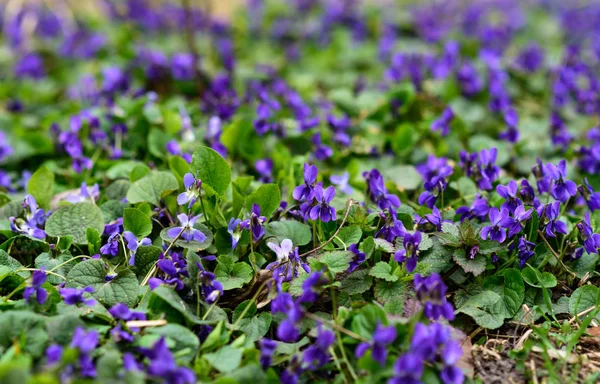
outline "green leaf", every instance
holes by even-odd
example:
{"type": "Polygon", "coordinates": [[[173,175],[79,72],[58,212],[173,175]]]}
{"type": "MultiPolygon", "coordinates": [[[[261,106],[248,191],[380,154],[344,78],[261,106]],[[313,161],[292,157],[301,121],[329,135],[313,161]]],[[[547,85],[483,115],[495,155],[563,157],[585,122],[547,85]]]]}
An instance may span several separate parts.
{"type": "Polygon", "coordinates": [[[385,180],[389,180],[393,182],[398,190],[413,190],[417,189],[422,182],[422,178],[413,165],[395,165],[381,170],[385,180]]]}
{"type": "Polygon", "coordinates": [[[396,250],[393,244],[384,239],[379,238],[375,238],[374,241],[377,250],[381,250],[387,253],[392,253],[396,252],[396,250]]]}
{"type": "Polygon", "coordinates": [[[169,193],[178,189],[179,185],[176,178],[169,172],[163,171],[152,171],[132,184],[127,193],[127,199],[129,203],[134,204],[142,202],[149,202],[156,206],[160,206],[160,200],[169,193]]]}
{"type": "Polygon", "coordinates": [[[361,242],[359,246],[359,250],[364,253],[365,253],[367,261],[370,258],[375,250],[376,246],[375,242],[372,236],[369,236],[361,242]]]}
{"type": "Polygon", "coordinates": [[[255,302],[250,300],[245,300],[237,306],[233,312],[232,317],[232,321],[233,323],[237,322],[240,317],[245,310],[244,318],[251,318],[255,315],[257,311],[257,307],[255,302]]]}
{"type": "Polygon", "coordinates": [[[258,204],[261,209],[261,215],[265,216],[268,219],[277,209],[280,205],[281,201],[281,193],[278,184],[264,184],[246,198],[246,208],[249,212],[254,204],[258,204]]]}
{"type": "Polygon", "coordinates": [[[46,210],[50,208],[50,203],[53,196],[54,184],[55,177],[53,172],[44,166],[42,166],[32,175],[27,184],[27,192],[33,196],[40,207],[46,210]]]}
{"type": "Polygon", "coordinates": [[[235,262],[231,256],[226,255],[222,255],[217,258],[217,265],[215,272],[218,281],[222,283],[224,290],[229,290],[239,288],[252,280],[253,272],[251,266],[243,262],[235,262]]]}
{"type": "Polygon", "coordinates": [[[7,220],[12,216],[17,217],[21,216],[24,210],[20,201],[11,201],[0,207],[0,220],[7,220]]]}
{"type": "Polygon", "coordinates": [[[433,242],[431,238],[428,234],[422,233],[422,238],[418,248],[419,252],[423,252],[433,247],[433,242]]]}
{"type": "Polygon", "coordinates": [[[480,243],[478,253],[484,255],[489,255],[493,253],[497,253],[506,248],[507,247],[495,241],[489,240],[481,240],[480,243]]]}
{"type": "MultiPolygon", "coordinates": [[[[175,242],[176,246],[184,248],[189,249],[195,252],[206,249],[212,244],[213,239],[213,235],[207,226],[197,221],[194,226],[194,228],[200,230],[207,238],[202,242],[192,241],[188,241],[181,238],[175,242]]],[[[169,227],[163,229],[160,234],[161,239],[168,243],[172,242],[174,239],[169,236],[168,233],[169,229],[174,227],[169,227]]]]}
{"type": "Polygon", "coordinates": [[[131,171],[130,176],[129,174],[130,184],[135,182],[141,179],[145,176],[149,174],[151,170],[147,165],[143,164],[137,164],[131,171]]]}
{"type": "Polygon", "coordinates": [[[290,239],[295,246],[302,246],[310,243],[311,237],[311,231],[309,225],[293,220],[283,220],[281,221],[274,221],[268,224],[265,228],[266,239],[269,239],[273,237],[280,243],[285,239],[290,239]]]}
{"type": "Polygon", "coordinates": [[[201,147],[193,153],[193,158],[191,166],[194,173],[197,173],[197,177],[202,180],[203,186],[209,186],[213,191],[222,196],[225,192],[231,182],[231,170],[229,165],[219,153],[208,147],[201,147]]]}
{"type": "Polygon", "coordinates": [[[268,312],[263,312],[258,315],[250,318],[246,318],[241,319],[239,323],[238,328],[250,341],[257,341],[266,335],[268,331],[272,321],[272,315],[268,312]]]}
{"type": "MultiPolygon", "coordinates": [[[[87,228],[86,232],[86,236],[88,244],[88,250],[90,255],[94,255],[99,253],[100,252],[101,244],[101,237],[99,233],[96,229],[92,228],[87,228]]],[[[68,250],[69,247],[64,248],[68,250]]]]}
{"type": "Polygon", "coordinates": [[[380,261],[370,270],[369,275],[378,279],[382,279],[391,282],[398,281],[399,277],[391,274],[392,270],[390,265],[386,262],[380,261]]]}
{"type": "Polygon", "coordinates": [[[175,323],[179,321],[184,321],[193,324],[202,324],[203,322],[199,320],[188,305],[173,289],[164,286],[160,286],[151,291],[148,303],[148,307],[153,314],[160,315],[165,315],[166,319],[169,323],[175,323]]]}
{"type": "Polygon", "coordinates": [[[448,234],[449,234],[458,238],[459,236],[459,230],[457,226],[451,223],[445,222],[443,222],[442,225],[442,232],[448,234]]]}
{"type": "Polygon", "coordinates": [[[457,313],[463,313],[473,318],[480,327],[488,329],[496,329],[503,325],[504,321],[503,313],[498,312],[496,304],[501,300],[501,296],[493,291],[484,291],[468,299],[461,307],[456,310],[457,313]]]}
{"type": "Polygon", "coordinates": [[[175,342],[175,346],[171,350],[180,358],[190,363],[194,358],[200,346],[199,340],[195,333],[194,333],[187,328],[179,324],[171,323],[160,327],[150,327],[146,329],[146,334],[151,334],[165,336],[175,342]]]}
{"type": "Polygon", "coordinates": [[[552,274],[548,272],[541,272],[537,269],[530,266],[526,266],[522,271],[522,277],[525,282],[530,285],[537,288],[552,288],[557,285],[557,281],[556,277],[552,274]]]}
{"type": "Polygon", "coordinates": [[[142,238],[148,236],[152,231],[152,221],[146,214],[139,210],[134,208],[128,208],[124,210],[123,223],[124,230],[132,232],[137,238],[142,238]]]}
{"type": "Polygon", "coordinates": [[[65,345],[71,342],[74,332],[77,327],[85,327],[85,323],[81,319],[76,313],[68,313],[62,315],[49,317],[46,322],[46,328],[52,342],[65,345]]]}
{"type": "Polygon", "coordinates": [[[219,371],[224,373],[228,373],[233,371],[238,368],[241,362],[242,356],[242,352],[238,349],[230,345],[226,345],[213,353],[204,354],[202,357],[208,361],[211,365],[219,371]]]}
{"type": "Polygon", "coordinates": [[[98,233],[103,233],[104,229],[104,219],[101,210],[94,204],[85,202],[63,206],[54,211],[47,221],[45,227],[47,235],[54,237],[73,236],[73,241],[77,244],[87,244],[87,228],[94,228],[98,233]]]}
{"type": "Polygon", "coordinates": [[[436,236],[432,236],[431,238],[433,245],[430,249],[425,252],[419,254],[419,258],[415,272],[418,273],[427,275],[433,273],[437,273],[441,274],[449,270],[453,266],[452,259],[452,251],[442,245],[440,241],[436,236]]]}
{"type": "Polygon", "coordinates": [[[503,314],[504,318],[512,318],[520,308],[524,301],[525,289],[522,276],[520,271],[513,268],[509,268],[496,275],[485,278],[483,285],[483,289],[495,292],[502,298],[496,303],[495,311],[503,314]]]}
{"type": "Polygon", "coordinates": [[[453,260],[467,273],[471,273],[475,276],[479,275],[485,271],[487,263],[487,258],[481,254],[477,253],[473,259],[472,259],[466,255],[466,251],[463,249],[456,249],[453,254],[453,260]]]}
{"type": "Polygon", "coordinates": [[[163,251],[161,248],[153,246],[140,246],[136,252],[134,265],[132,266],[132,270],[136,275],[138,277],[138,281],[141,283],[145,277],[155,264],[158,260],[159,256],[163,251]]]}
{"type": "Polygon", "coordinates": [[[378,280],[375,286],[375,296],[378,302],[384,304],[393,299],[403,297],[405,296],[407,289],[405,283],[400,281],[390,282],[382,280],[378,280]]]}
{"type": "Polygon", "coordinates": [[[91,259],[79,263],[71,269],[67,276],[67,287],[83,288],[91,285],[94,289],[92,296],[105,306],[110,307],[121,302],[126,304],[130,307],[134,307],[138,300],[139,286],[138,281],[134,273],[130,270],[122,270],[113,279],[106,279],[107,273],[107,266],[103,261],[99,260],[91,259]]]}
{"type": "Polygon", "coordinates": [[[404,311],[405,303],[405,299],[404,295],[399,297],[393,297],[387,301],[385,302],[384,307],[385,311],[389,314],[394,315],[402,315],[404,311]]]}
{"type": "MultiPolygon", "coordinates": [[[[36,257],[35,262],[35,268],[41,269],[40,268],[44,267],[48,270],[52,270],[56,273],[64,276],[64,272],[63,268],[55,269],[54,268],[62,263],[63,261],[59,259],[55,259],[48,253],[44,252],[36,257]]],[[[47,277],[47,281],[52,284],[55,285],[62,283],[64,280],[57,276],[48,273],[47,277]]]]}
{"type": "Polygon", "coordinates": [[[582,279],[586,274],[591,273],[595,270],[599,257],[598,253],[588,254],[585,251],[581,258],[572,261],[570,264],[572,271],[576,274],[579,279],[582,279]]]}
{"type": "Polygon", "coordinates": [[[350,245],[359,243],[362,236],[362,231],[359,225],[354,225],[350,226],[341,228],[339,232],[334,241],[340,247],[344,246],[349,247],[350,245]]]}
{"type": "Polygon", "coordinates": [[[145,104],[143,108],[143,114],[149,123],[158,125],[162,123],[163,119],[162,113],[160,109],[160,106],[152,102],[148,102],[150,103],[145,104]]]}
{"type": "Polygon", "coordinates": [[[165,157],[166,152],[166,144],[170,141],[171,137],[160,129],[156,128],[152,128],[148,136],[148,151],[154,156],[161,159],[165,157]]]}
{"type": "MultiPolygon", "coordinates": [[[[20,262],[9,255],[3,250],[0,249],[0,266],[9,267],[10,271],[15,272],[24,267],[20,262]]],[[[30,277],[30,272],[26,271],[22,271],[18,273],[21,277],[26,278],[30,277]]]]}
{"type": "Polygon", "coordinates": [[[38,357],[43,354],[49,338],[45,328],[45,317],[41,315],[28,311],[9,311],[0,313],[0,345],[5,350],[15,344],[24,339],[24,345],[22,344],[24,351],[38,357]]]}
{"type": "Polygon", "coordinates": [[[124,210],[127,205],[120,201],[114,200],[109,200],[100,206],[106,225],[113,221],[119,218],[123,217],[124,210]]]}
{"type": "Polygon", "coordinates": [[[180,184],[180,188],[184,189],[183,178],[186,173],[192,173],[190,165],[180,156],[173,156],[169,158],[169,168],[177,178],[180,184]]]}
{"type": "MultiPolygon", "coordinates": [[[[581,319],[583,319],[588,315],[586,314],[578,316],[578,314],[587,310],[592,307],[597,307],[600,303],[600,288],[590,285],[585,285],[575,290],[571,296],[569,300],[569,313],[573,316],[577,316],[581,319]]],[[[597,315],[596,318],[600,320],[600,315],[597,315]]]]}
{"type": "Polygon", "coordinates": [[[349,294],[350,295],[361,294],[367,291],[371,288],[372,284],[372,278],[368,274],[369,271],[365,269],[366,270],[358,270],[354,272],[341,281],[341,291],[349,294]]]}
{"type": "Polygon", "coordinates": [[[333,275],[346,271],[348,268],[351,260],[353,259],[354,255],[351,251],[333,251],[331,252],[326,252],[314,258],[317,260],[317,261],[325,265],[333,275]]]}
{"type": "Polygon", "coordinates": [[[459,178],[456,183],[456,187],[462,197],[469,201],[474,198],[477,191],[477,187],[475,183],[471,178],[463,176],[463,177],[459,178]]]}

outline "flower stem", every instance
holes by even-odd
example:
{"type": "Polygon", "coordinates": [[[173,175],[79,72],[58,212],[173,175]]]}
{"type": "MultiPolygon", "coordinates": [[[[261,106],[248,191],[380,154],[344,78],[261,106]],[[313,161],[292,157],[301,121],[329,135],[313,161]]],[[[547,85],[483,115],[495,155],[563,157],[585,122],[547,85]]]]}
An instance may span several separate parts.
{"type": "Polygon", "coordinates": [[[351,207],[357,203],[352,199],[348,199],[346,206],[347,206],[345,214],[342,221],[340,225],[332,237],[329,238],[326,242],[315,248],[300,255],[300,257],[304,257],[316,252],[321,249],[328,245],[338,235],[341,229],[344,225],[347,219],[351,207]]]}
{"type": "Polygon", "coordinates": [[[557,260],[565,271],[571,275],[575,278],[577,278],[577,275],[566,266],[561,259],[561,258],[552,247],[541,230],[537,230],[539,235],[547,246],[552,254],[557,260]]]}

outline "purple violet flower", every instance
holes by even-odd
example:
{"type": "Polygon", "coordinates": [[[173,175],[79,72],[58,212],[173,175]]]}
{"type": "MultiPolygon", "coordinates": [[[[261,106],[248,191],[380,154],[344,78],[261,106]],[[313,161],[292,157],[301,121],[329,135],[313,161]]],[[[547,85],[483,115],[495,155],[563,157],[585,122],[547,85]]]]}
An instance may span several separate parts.
{"type": "Polygon", "coordinates": [[[420,232],[418,230],[412,234],[408,233],[404,234],[403,243],[404,248],[397,251],[394,255],[394,260],[399,263],[402,263],[406,261],[406,270],[411,273],[416,267],[417,262],[418,258],[418,251],[421,241],[422,236],[420,232]]]}
{"type": "Polygon", "coordinates": [[[451,322],[454,318],[454,311],[452,305],[447,301],[446,297],[447,287],[444,283],[439,274],[434,273],[427,277],[424,277],[419,274],[415,274],[414,279],[414,286],[417,297],[424,307],[424,313],[427,318],[433,321],[444,318],[451,322]]]}
{"type": "Polygon", "coordinates": [[[23,297],[28,304],[29,304],[31,296],[34,296],[39,304],[42,305],[46,302],[48,296],[48,292],[41,286],[47,281],[47,275],[44,266],[42,268],[33,272],[31,280],[30,285],[25,288],[23,293],[23,297]]]}
{"type": "Polygon", "coordinates": [[[496,207],[492,207],[489,212],[490,225],[482,228],[480,233],[480,237],[484,240],[490,239],[497,242],[502,243],[507,237],[505,228],[509,227],[514,223],[509,216],[508,210],[504,209],[500,211],[496,207]]]}
{"type": "Polygon", "coordinates": [[[197,220],[203,215],[201,214],[194,216],[189,216],[183,213],[177,216],[181,226],[170,228],[167,232],[168,236],[174,239],[180,237],[187,242],[195,241],[198,242],[202,242],[206,240],[206,236],[199,230],[193,227],[195,226],[197,220]]]}
{"type": "Polygon", "coordinates": [[[196,179],[191,173],[186,173],[184,176],[184,184],[186,191],[178,195],[177,200],[178,205],[182,206],[186,204],[188,205],[188,208],[191,208],[200,196],[200,192],[202,184],[202,182],[200,179],[196,179]]]}
{"type": "Polygon", "coordinates": [[[82,303],[88,306],[94,306],[97,302],[93,299],[87,299],[84,297],[85,293],[94,293],[94,288],[90,286],[81,289],[73,288],[66,287],[59,290],[60,295],[63,297],[64,301],[67,305],[74,305],[82,303]]]}
{"type": "Polygon", "coordinates": [[[336,210],[329,205],[332,200],[335,196],[336,192],[335,187],[330,186],[324,191],[321,184],[317,184],[314,190],[314,197],[317,203],[314,207],[312,207],[309,213],[310,219],[315,220],[321,219],[320,220],[325,223],[331,221],[336,221],[336,210]]]}
{"type": "Polygon", "coordinates": [[[355,354],[357,358],[362,357],[369,348],[372,352],[371,356],[374,360],[379,362],[382,368],[386,365],[387,355],[388,355],[387,346],[393,343],[396,338],[397,334],[395,327],[391,326],[387,327],[377,323],[375,331],[372,337],[372,342],[362,342],[356,347],[355,354]]]}
{"type": "Polygon", "coordinates": [[[259,204],[253,204],[251,212],[250,219],[245,220],[239,225],[247,230],[251,230],[254,242],[257,242],[264,234],[264,224],[266,220],[266,216],[261,216],[261,210],[259,204]]]}

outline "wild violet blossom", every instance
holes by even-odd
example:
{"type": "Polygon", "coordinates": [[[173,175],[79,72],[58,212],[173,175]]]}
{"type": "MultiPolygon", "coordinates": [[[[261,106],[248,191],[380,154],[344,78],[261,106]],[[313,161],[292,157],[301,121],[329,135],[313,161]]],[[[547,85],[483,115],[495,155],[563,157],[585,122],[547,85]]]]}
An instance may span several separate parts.
{"type": "Polygon", "coordinates": [[[456,364],[462,355],[462,350],[458,341],[453,340],[451,334],[449,327],[440,323],[433,323],[429,325],[425,325],[422,323],[417,323],[412,336],[409,350],[399,357],[394,366],[394,376],[388,382],[388,384],[395,384],[416,383],[421,382],[421,377],[426,363],[440,362],[443,366],[440,377],[443,384],[459,384],[463,383],[464,375],[461,370],[456,364]]]}
{"type": "Polygon", "coordinates": [[[9,145],[8,140],[5,133],[1,131],[0,132],[0,162],[11,155],[13,152],[13,148],[9,145]]]}
{"type": "Polygon", "coordinates": [[[431,154],[425,163],[421,164],[416,167],[418,172],[420,173],[424,181],[424,185],[425,191],[421,193],[418,199],[418,203],[433,208],[436,202],[438,197],[446,188],[448,179],[453,173],[453,168],[447,163],[447,159],[443,158],[437,158],[431,154]]]}
{"type": "Polygon", "coordinates": [[[42,268],[33,272],[30,283],[23,291],[23,297],[27,303],[30,303],[30,299],[34,296],[39,305],[43,305],[47,300],[48,296],[48,292],[41,286],[46,282],[47,278],[47,274],[44,266],[42,268]]]}
{"type": "Polygon", "coordinates": [[[480,237],[485,240],[490,239],[497,242],[502,243],[507,238],[506,232],[506,228],[510,227],[512,223],[508,210],[504,209],[503,208],[500,212],[496,207],[492,207],[489,212],[490,225],[482,228],[480,233],[480,237]]]}
{"type": "Polygon", "coordinates": [[[177,200],[178,205],[182,206],[186,204],[188,205],[188,208],[191,208],[199,197],[202,185],[202,181],[200,179],[196,179],[191,173],[186,173],[184,176],[184,186],[187,190],[178,195],[177,200]]]}
{"type": "Polygon", "coordinates": [[[176,227],[170,228],[167,232],[168,236],[174,239],[178,237],[182,238],[184,241],[189,242],[194,241],[198,242],[202,242],[206,240],[206,235],[199,230],[193,227],[195,226],[197,220],[203,215],[201,214],[194,216],[189,216],[183,213],[177,216],[180,224],[181,225],[176,227]]]}
{"type": "Polygon", "coordinates": [[[211,272],[206,271],[202,265],[198,261],[197,266],[199,269],[199,274],[198,279],[201,284],[201,291],[204,299],[208,304],[212,304],[218,300],[223,294],[223,287],[222,283],[217,280],[215,274],[211,272]]]}
{"type": "Polygon", "coordinates": [[[564,222],[559,220],[560,212],[560,202],[556,202],[547,204],[548,205],[540,205],[537,209],[537,213],[540,219],[540,226],[544,228],[545,234],[550,237],[556,237],[556,233],[567,234],[567,227],[564,222]]]}
{"type": "Polygon", "coordinates": [[[315,187],[316,179],[318,174],[318,170],[316,166],[305,163],[304,166],[304,185],[297,186],[293,191],[293,196],[295,200],[302,201],[309,201],[313,199],[315,192],[315,187]]]}
{"type": "Polygon", "coordinates": [[[135,257],[137,250],[139,246],[148,246],[152,245],[152,241],[148,238],[144,238],[139,241],[133,233],[129,231],[124,231],[123,236],[127,244],[127,247],[130,252],[129,265],[135,265],[135,257]]]}
{"type": "Polygon", "coordinates": [[[382,367],[385,366],[388,353],[387,346],[393,343],[396,338],[397,334],[396,330],[394,326],[384,326],[379,322],[372,337],[374,339],[370,342],[361,342],[357,347],[355,353],[356,357],[359,358],[365,354],[367,350],[371,350],[371,356],[374,360],[379,362],[382,367]]]}
{"type": "Polygon", "coordinates": [[[261,215],[261,207],[257,204],[253,204],[250,215],[250,218],[245,220],[240,223],[240,227],[251,231],[252,235],[253,241],[256,242],[261,239],[264,234],[264,224],[266,221],[266,217],[261,215]]]}
{"type": "Polygon", "coordinates": [[[13,216],[9,217],[11,228],[14,232],[27,234],[28,235],[42,240],[46,238],[46,232],[38,227],[45,225],[46,219],[46,214],[44,210],[39,207],[35,199],[32,195],[26,195],[22,205],[25,213],[23,218],[16,218],[13,216]]]}
{"type": "Polygon", "coordinates": [[[241,237],[240,225],[242,221],[241,219],[237,219],[232,217],[229,222],[228,225],[227,230],[231,237],[231,245],[233,251],[236,248],[241,237]]]}
{"type": "Polygon", "coordinates": [[[388,191],[384,184],[383,176],[381,174],[377,169],[374,169],[369,172],[362,173],[367,183],[367,194],[372,201],[381,209],[398,208],[401,204],[400,199],[396,195],[388,193],[388,191]]]}
{"type": "Polygon", "coordinates": [[[172,252],[169,257],[168,257],[163,254],[160,255],[156,265],[157,265],[159,272],[156,277],[149,278],[148,284],[151,289],[154,289],[160,285],[164,285],[173,286],[175,290],[180,291],[185,287],[182,279],[189,277],[187,269],[187,263],[184,257],[183,257],[178,253],[172,252]]]}
{"type": "Polygon", "coordinates": [[[300,259],[298,252],[298,247],[294,247],[292,241],[289,239],[284,239],[280,244],[273,242],[268,242],[267,246],[275,252],[277,260],[267,265],[265,269],[273,270],[273,277],[278,283],[283,282],[287,282],[298,276],[300,266],[308,273],[311,271],[308,265],[300,259]]]}
{"type": "Polygon", "coordinates": [[[440,275],[436,273],[434,273],[427,277],[424,277],[419,274],[415,274],[414,279],[414,284],[416,295],[423,306],[423,310],[426,317],[431,320],[437,320],[440,318],[444,318],[450,321],[454,320],[454,311],[452,306],[446,299],[447,286],[444,283],[440,275]]]}
{"type": "Polygon", "coordinates": [[[330,182],[336,186],[338,187],[336,189],[347,195],[351,195],[354,191],[352,187],[351,187],[349,183],[349,179],[350,177],[348,172],[344,172],[343,174],[337,175],[331,175],[330,178],[330,182]]]}
{"type": "Polygon", "coordinates": [[[454,113],[450,107],[446,107],[443,112],[441,116],[432,123],[431,128],[432,131],[439,132],[443,136],[447,136],[450,132],[450,125],[454,117],[454,113]]]}
{"type": "Polygon", "coordinates": [[[413,233],[405,233],[403,240],[403,249],[398,250],[394,255],[394,260],[399,263],[403,263],[406,262],[406,270],[411,273],[416,267],[417,262],[418,258],[418,249],[420,245],[422,237],[420,232],[417,231],[413,233]]]}
{"type": "Polygon", "coordinates": [[[329,205],[331,201],[335,196],[336,192],[335,188],[331,186],[324,190],[320,184],[317,184],[314,191],[314,198],[316,201],[316,205],[310,209],[309,215],[310,219],[315,220],[320,220],[325,223],[330,221],[334,221],[337,219],[336,214],[336,210],[329,205]]]}
{"type": "Polygon", "coordinates": [[[87,299],[83,296],[87,293],[94,293],[94,288],[90,286],[81,289],[73,288],[60,288],[59,292],[63,299],[66,305],[74,305],[82,303],[88,306],[93,306],[97,302],[93,299],[87,299]]]}

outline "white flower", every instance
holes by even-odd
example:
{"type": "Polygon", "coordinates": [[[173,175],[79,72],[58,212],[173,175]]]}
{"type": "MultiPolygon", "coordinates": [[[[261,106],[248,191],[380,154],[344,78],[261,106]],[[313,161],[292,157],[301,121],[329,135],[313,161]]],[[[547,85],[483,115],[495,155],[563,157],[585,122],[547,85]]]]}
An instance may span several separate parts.
{"type": "Polygon", "coordinates": [[[266,245],[275,252],[277,256],[277,259],[279,262],[283,262],[287,261],[289,256],[293,249],[293,242],[289,239],[284,239],[281,243],[281,245],[275,242],[270,242],[266,245]]]}

